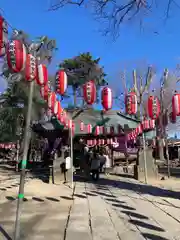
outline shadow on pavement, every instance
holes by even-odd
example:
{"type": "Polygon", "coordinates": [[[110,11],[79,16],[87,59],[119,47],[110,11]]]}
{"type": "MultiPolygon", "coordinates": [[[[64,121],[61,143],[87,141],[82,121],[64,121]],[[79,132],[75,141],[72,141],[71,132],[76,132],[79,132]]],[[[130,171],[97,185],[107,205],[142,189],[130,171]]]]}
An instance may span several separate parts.
{"type": "Polygon", "coordinates": [[[66,200],[73,200],[73,198],[71,197],[63,196],[59,196],[62,198],[66,200]]]}
{"type": "Polygon", "coordinates": [[[140,219],[150,219],[148,217],[138,213],[129,211],[120,211],[123,213],[128,215],[128,216],[140,219]]]}
{"type": "Polygon", "coordinates": [[[36,197],[32,197],[32,200],[39,202],[44,202],[44,200],[40,198],[36,197]]]}
{"type": "Polygon", "coordinates": [[[131,174],[125,174],[121,173],[123,174],[111,174],[109,175],[114,175],[126,178],[134,179],[134,176],[131,174]]]}
{"type": "Polygon", "coordinates": [[[12,240],[12,239],[8,234],[2,227],[1,225],[0,227],[0,231],[3,235],[5,240],[12,240]]]}
{"type": "MultiPolygon", "coordinates": [[[[136,209],[130,206],[126,205],[126,201],[121,201],[116,198],[117,197],[102,191],[108,190],[109,189],[107,188],[112,186],[116,188],[120,188],[122,189],[129,190],[144,194],[149,194],[157,196],[169,196],[171,192],[173,198],[174,197],[179,197],[179,193],[178,192],[170,191],[166,190],[156,187],[146,185],[142,185],[138,183],[115,180],[101,178],[98,182],[93,182],[96,185],[97,191],[93,190],[90,192],[92,193],[103,197],[105,201],[109,204],[110,204],[117,209],[119,209],[122,214],[126,214],[129,218],[129,223],[133,224],[133,225],[141,227],[147,229],[159,232],[165,232],[165,230],[158,226],[145,222],[145,220],[148,221],[148,217],[139,213],[138,214],[136,209]],[[130,219],[132,218],[130,217],[134,218],[136,219],[130,219]]],[[[157,235],[147,233],[143,233],[143,235],[146,239],[153,240],[169,240],[167,239],[157,235]]],[[[77,183],[78,181],[83,182],[83,181],[82,177],[81,179],[76,178],[77,183]]],[[[90,182],[92,183],[92,181],[88,181],[90,182]]]]}
{"type": "Polygon", "coordinates": [[[49,183],[50,175],[50,170],[49,168],[45,168],[40,171],[39,169],[35,170],[32,170],[31,173],[33,176],[33,177],[38,179],[45,183],[49,183]]]}
{"type": "MultiPolygon", "coordinates": [[[[127,190],[129,190],[137,192],[141,194],[147,194],[155,196],[166,197],[168,197],[176,199],[180,199],[180,192],[175,191],[171,190],[163,189],[159,187],[148,185],[144,185],[137,182],[128,182],[120,180],[116,180],[110,179],[100,178],[98,182],[93,182],[96,186],[97,185],[98,190],[105,190],[105,188],[101,186],[111,186],[122,189],[127,190]]],[[[77,178],[76,176],[75,181],[79,182],[83,182],[85,181],[81,178],[77,178]]],[[[107,197],[111,197],[113,196],[103,193],[101,193],[101,195],[103,195],[107,197]]],[[[92,191],[93,193],[100,194],[99,192],[97,191],[92,191]]],[[[90,182],[92,183],[92,181],[88,181],[90,182]]]]}
{"type": "Polygon", "coordinates": [[[46,199],[52,201],[57,202],[61,201],[59,199],[51,197],[46,197],[46,199]]]}
{"type": "Polygon", "coordinates": [[[86,199],[87,197],[83,195],[79,194],[74,194],[74,198],[75,197],[86,199]]]}
{"type": "Polygon", "coordinates": [[[123,201],[121,201],[117,199],[107,198],[104,200],[114,203],[126,203],[123,201]]]}
{"type": "Polygon", "coordinates": [[[16,200],[16,198],[11,196],[6,196],[6,199],[10,201],[12,201],[16,200]]]}
{"type": "Polygon", "coordinates": [[[165,230],[157,226],[155,226],[151,224],[147,223],[137,220],[129,220],[129,222],[135,225],[145,228],[161,232],[165,232],[165,230]]]}
{"type": "Polygon", "coordinates": [[[83,192],[83,194],[86,194],[88,196],[97,196],[97,194],[90,193],[86,192],[87,193],[83,192]]]}
{"type": "Polygon", "coordinates": [[[96,194],[101,195],[107,197],[111,197],[109,198],[113,197],[115,197],[110,194],[100,192],[96,191],[92,190],[94,191],[90,191],[96,194]]]}
{"type": "Polygon", "coordinates": [[[157,235],[146,233],[142,233],[143,237],[149,240],[168,240],[168,239],[157,235]]]}
{"type": "Polygon", "coordinates": [[[112,206],[125,209],[130,210],[137,210],[135,208],[127,206],[128,205],[118,204],[112,204],[112,206]]]}

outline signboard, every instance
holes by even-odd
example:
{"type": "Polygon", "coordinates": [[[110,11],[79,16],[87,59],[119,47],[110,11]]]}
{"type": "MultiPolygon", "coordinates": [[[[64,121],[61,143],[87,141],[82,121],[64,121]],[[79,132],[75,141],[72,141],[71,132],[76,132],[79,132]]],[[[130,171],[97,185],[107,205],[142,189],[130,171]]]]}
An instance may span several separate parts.
{"type": "Polygon", "coordinates": [[[70,157],[66,157],[65,161],[66,163],[66,168],[68,171],[71,167],[71,158],[70,157]]]}

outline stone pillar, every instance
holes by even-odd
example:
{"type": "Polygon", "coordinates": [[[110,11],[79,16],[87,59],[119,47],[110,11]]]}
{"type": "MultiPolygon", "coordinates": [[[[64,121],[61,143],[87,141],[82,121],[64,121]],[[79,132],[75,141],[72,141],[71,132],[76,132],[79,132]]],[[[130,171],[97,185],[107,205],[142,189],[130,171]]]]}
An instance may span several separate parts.
{"type": "MultiPolygon", "coordinates": [[[[147,164],[147,175],[148,179],[157,179],[158,174],[158,170],[156,164],[155,166],[155,161],[152,155],[152,149],[150,148],[146,148],[147,164]]],[[[145,181],[144,168],[144,159],[143,152],[144,151],[140,150],[138,156],[137,155],[138,159],[139,166],[138,164],[135,168],[135,178],[140,181],[145,181]],[[136,169],[137,167],[137,171],[136,169]]]]}

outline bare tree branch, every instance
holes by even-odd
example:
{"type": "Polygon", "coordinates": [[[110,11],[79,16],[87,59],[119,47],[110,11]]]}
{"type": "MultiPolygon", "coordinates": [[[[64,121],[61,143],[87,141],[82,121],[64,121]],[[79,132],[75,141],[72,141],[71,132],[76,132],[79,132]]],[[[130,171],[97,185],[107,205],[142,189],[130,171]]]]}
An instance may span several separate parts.
{"type": "MultiPolygon", "coordinates": [[[[105,28],[102,31],[104,35],[111,35],[115,38],[119,36],[120,28],[123,23],[131,21],[133,24],[137,19],[141,28],[144,21],[147,15],[152,15],[157,12],[160,18],[163,12],[164,16],[164,20],[166,21],[169,19],[171,10],[175,7],[180,9],[180,6],[177,0],[70,0],[51,0],[51,5],[50,3],[49,11],[57,10],[68,5],[74,5],[80,7],[84,7],[89,9],[98,21],[102,22],[101,25],[105,28]]],[[[158,33],[155,30],[154,33],[158,33]]]]}

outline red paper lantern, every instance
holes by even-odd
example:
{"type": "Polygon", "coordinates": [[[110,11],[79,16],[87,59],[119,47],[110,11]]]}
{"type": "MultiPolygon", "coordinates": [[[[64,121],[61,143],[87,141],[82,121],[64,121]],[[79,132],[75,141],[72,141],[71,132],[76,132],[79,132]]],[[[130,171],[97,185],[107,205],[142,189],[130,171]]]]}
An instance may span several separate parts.
{"type": "Polygon", "coordinates": [[[0,56],[4,56],[6,53],[6,47],[8,40],[8,27],[7,23],[3,17],[1,15],[0,17],[0,56]]]}
{"type": "Polygon", "coordinates": [[[31,81],[35,79],[37,75],[37,70],[36,59],[32,54],[28,54],[26,59],[25,72],[25,77],[27,81],[31,81]]]}
{"type": "Polygon", "coordinates": [[[142,133],[142,126],[143,125],[139,124],[136,129],[136,134],[138,135],[142,133]]]}
{"type": "Polygon", "coordinates": [[[131,134],[133,140],[136,139],[137,135],[135,130],[133,130],[132,132],[132,136],[131,134]]]}
{"type": "Polygon", "coordinates": [[[80,131],[84,131],[84,124],[81,120],[80,125],[80,131]]]}
{"type": "Polygon", "coordinates": [[[57,100],[55,92],[51,92],[48,97],[48,107],[52,110],[54,107],[55,103],[57,100]]]}
{"type": "Polygon", "coordinates": [[[42,86],[40,89],[40,92],[41,96],[44,100],[48,100],[49,89],[48,85],[44,85],[46,86],[42,86]]]}
{"type": "Polygon", "coordinates": [[[107,139],[107,144],[110,144],[108,145],[113,144],[113,139],[107,139]]]}
{"type": "Polygon", "coordinates": [[[96,126],[95,131],[95,135],[99,135],[100,134],[100,130],[99,126],[96,126]]]}
{"type": "Polygon", "coordinates": [[[105,86],[102,90],[101,95],[102,105],[105,111],[106,109],[106,111],[112,108],[112,90],[110,88],[106,87],[105,86]]]}
{"type": "Polygon", "coordinates": [[[155,121],[156,120],[153,119],[149,120],[149,127],[150,129],[154,129],[155,127],[155,121]]]}
{"type": "Polygon", "coordinates": [[[136,135],[138,135],[139,134],[139,130],[137,126],[135,130],[136,135]]]}
{"type": "Polygon", "coordinates": [[[8,66],[12,71],[17,72],[22,72],[20,71],[24,70],[26,61],[26,49],[24,45],[21,41],[17,40],[12,40],[14,41],[10,41],[7,45],[7,62],[8,66]]]}
{"type": "Polygon", "coordinates": [[[137,112],[137,98],[136,93],[132,92],[131,92],[127,94],[125,98],[126,114],[133,115],[135,115],[137,112]]]}
{"type": "Polygon", "coordinates": [[[149,120],[143,120],[142,125],[142,129],[145,130],[149,129],[149,120]]]}
{"type": "Polygon", "coordinates": [[[93,144],[93,141],[91,140],[87,140],[87,144],[90,146],[94,145],[93,144]]]}
{"type": "Polygon", "coordinates": [[[103,129],[104,127],[103,126],[99,126],[99,133],[102,134],[103,134],[103,129]]]}
{"type": "Polygon", "coordinates": [[[148,114],[151,119],[155,119],[155,120],[159,117],[160,111],[160,104],[159,99],[155,96],[149,96],[148,101],[148,114]]]}
{"type": "Polygon", "coordinates": [[[52,107],[52,111],[54,115],[57,115],[59,110],[61,110],[61,106],[59,101],[56,100],[54,103],[54,106],[52,107]]]}
{"type": "Polygon", "coordinates": [[[68,122],[68,128],[71,129],[72,129],[72,125],[73,123],[71,119],[69,119],[68,122]]]}
{"type": "Polygon", "coordinates": [[[59,70],[56,74],[56,80],[55,85],[56,91],[58,94],[63,95],[65,92],[67,88],[67,75],[65,71],[63,70],[59,70]]]}
{"type": "Polygon", "coordinates": [[[107,128],[103,126],[103,134],[104,136],[107,132],[106,129],[107,128]]]}
{"type": "Polygon", "coordinates": [[[90,81],[83,85],[83,93],[84,99],[88,105],[89,104],[92,105],[96,100],[96,86],[93,80],[90,81]]]}
{"type": "Polygon", "coordinates": [[[41,86],[49,84],[48,83],[48,72],[47,68],[44,64],[40,64],[39,66],[38,64],[38,76],[36,78],[37,84],[41,86]]]}
{"type": "Polygon", "coordinates": [[[87,125],[87,130],[88,134],[92,133],[92,125],[90,124],[87,125]]]}
{"type": "Polygon", "coordinates": [[[62,117],[63,107],[62,109],[61,104],[62,103],[58,102],[58,109],[57,118],[61,123],[62,121],[62,117]]]}
{"type": "Polygon", "coordinates": [[[174,116],[179,116],[180,114],[180,94],[175,94],[172,98],[172,111],[174,116]]]}

